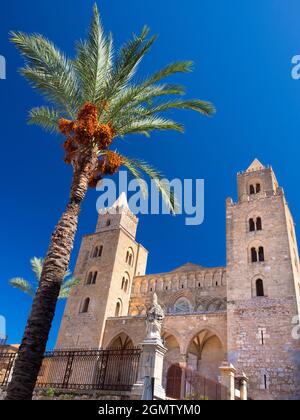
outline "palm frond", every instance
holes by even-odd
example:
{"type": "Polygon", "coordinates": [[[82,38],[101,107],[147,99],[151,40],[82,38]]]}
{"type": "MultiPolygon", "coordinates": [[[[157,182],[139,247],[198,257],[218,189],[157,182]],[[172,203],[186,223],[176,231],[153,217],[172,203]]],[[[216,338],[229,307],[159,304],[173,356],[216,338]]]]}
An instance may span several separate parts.
{"type": "Polygon", "coordinates": [[[43,268],[43,262],[44,262],[42,258],[33,257],[30,261],[32,270],[34,273],[37,281],[39,282],[41,277],[41,275],[43,268]]]}
{"type": "MultiPolygon", "coordinates": [[[[176,198],[173,192],[174,191],[170,191],[169,185],[166,181],[161,173],[157,170],[144,161],[133,159],[123,156],[122,155],[124,165],[129,171],[137,180],[141,179],[142,173],[143,172],[154,182],[159,192],[161,193],[163,201],[173,214],[177,213],[179,209],[176,198]]],[[[145,190],[141,189],[143,190],[145,197],[145,190]]],[[[142,188],[142,181],[140,184],[142,188]]]]}
{"type": "Polygon", "coordinates": [[[134,118],[131,120],[122,121],[124,125],[119,126],[115,125],[114,127],[118,135],[123,136],[129,134],[140,134],[149,135],[150,132],[156,130],[162,131],[163,130],[173,130],[181,132],[184,132],[184,129],[183,125],[172,120],[151,116],[145,116],[147,117],[134,118]]]}
{"type": "Polygon", "coordinates": [[[114,121],[116,119],[120,116],[122,117],[125,113],[128,114],[136,113],[137,108],[142,104],[151,104],[153,99],[163,96],[170,95],[182,95],[184,92],[184,88],[179,85],[158,85],[146,87],[139,85],[135,86],[130,86],[123,89],[114,97],[110,103],[109,111],[107,115],[108,120],[114,121]]]}
{"type": "Polygon", "coordinates": [[[21,71],[24,77],[28,79],[31,84],[45,95],[47,99],[54,103],[62,105],[67,113],[73,118],[75,117],[75,112],[81,100],[81,97],[75,72],[71,61],[67,59],[65,55],[50,41],[41,35],[38,34],[28,35],[21,32],[11,32],[11,40],[16,46],[24,57],[26,65],[21,71]]]}
{"type": "Polygon", "coordinates": [[[9,284],[13,287],[18,289],[22,291],[32,297],[34,297],[35,293],[33,286],[26,280],[23,278],[17,277],[9,280],[9,284]]]}
{"type": "Polygon", "coordinates": [[[90,28],[88,40],[79,42],[77,46],[77,57],[74,64],[79,76],[83,93],[84,101],[89,101],[96,104],[100,101],[103,94],[103,88],[107,82],[109,83],[112,66],[112,36],[106,38],[103,31],[97,6],[94,4],[94,9],[92,22],[90,28]]]}
{"type": "Polygon", "coordinates": [[[78,284],[79,284],[80,280],[81,279],[73,277],[69,279],[62,284],[61,289],[59,295],[59,299],[65,299],[69,297],[70,291],[72,287],[78,284]]]}
{"type": "Polygon", "coordinates": [[[193,110],[208,116],[215,112],[214,106],[210,103],[205,101],[197,100],[179,100],[175,101],[171,101],[160,104],[162,105],[158,105],[151,107],[149,106],[146,110],[144,115],[151,115],[155,114],[172,109],[186,109],[193,110]]]}
{"type": "Polygon", "coordinates": [[[55,109],[43,106],[44,107],[38,107],[34,108],[29,112],[28,123],[31,125],[38,125],[40,126],[47,131],[52,132],[59,132],[58,127],[58,121],[60,117],[60,114],[55,109]]]}
{"type": "Polygon", "coordinates": [[[112,78],[107,86],[105,94],[105,100],[109,102],[111,98],[115,95],[122,89],[127,86],[134,75],[141,60],[150,49],[152,45],[156,40],[156,36],[152,36],[150,39],[146,39],[149,33],[149,29],[146,25],[139,36],[134,35],[132,40],[125,44],[120,51],[113,71],[112,78]]]}
{"type": "Polygon", "coordinates": [[[149,86],[156,83],[165,78],[176,73],[185,73],[192,72],[193,61],[181,61],[179,62],[171,63],[162,69],[156,72],[147,79],[143,84],[145,86],[149,86]]]}

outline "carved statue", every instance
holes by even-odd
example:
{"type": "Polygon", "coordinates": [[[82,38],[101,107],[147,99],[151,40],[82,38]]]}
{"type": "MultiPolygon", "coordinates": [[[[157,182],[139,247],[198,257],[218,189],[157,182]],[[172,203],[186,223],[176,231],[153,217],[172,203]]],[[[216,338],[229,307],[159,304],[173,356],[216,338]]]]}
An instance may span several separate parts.
{"type": "Polygon", "coordinates": [[[158,294],[154,293],[152,299],[152,303],[150,307],[147,312],[146,322],[147,324],[147,338],[157,338],[161,339],[161,330],[163,321],[165,316],[164,312],[162,308],[158,303],[157,295],[158,294]]]}

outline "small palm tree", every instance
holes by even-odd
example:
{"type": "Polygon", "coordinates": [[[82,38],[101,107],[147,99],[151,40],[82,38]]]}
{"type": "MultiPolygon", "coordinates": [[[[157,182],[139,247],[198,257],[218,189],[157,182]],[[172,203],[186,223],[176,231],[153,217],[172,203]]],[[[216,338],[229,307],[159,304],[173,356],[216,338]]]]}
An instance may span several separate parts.
{"type": "MultiPolygon", "coordinates": [[[[34,298],[39,284],[41,279],[41,275],[43,267],[44,261],[42,258],[33,257],[30,261],[31,267],[35,277],[35,282],[31,282],[25,279],[20,277],[16,277],[9,280],[9,284],[13,287],[20,290],[28,295],[32,298],[34,298]]],[[[58,299],[64,299],[68,298],[72,286],[79,284],[80,279],[72,277],[70,270],[67,270],[64,277],[59,294],[58,299]]]]}
{"type": "Polygon", "coordinates": [[[51,41],[38,34],[29,35],[18,32],[12,33],[11,39],[25,59],[25,67],[21,69],[22,75],[30,82],[32,86],[43,94],[51,105],[31,109],[28,123],[38,125],[51,132],[58,132],[64,136],[65,163],[72,165],[73,175],[68,203],[52,235],[47,254],[44,263],[38,288],[24,334],[7,394],[7,399],[30,399],[42,361],[62,282],[67,270],[76,232],[81,204],[89,187],[94,187],[101,178],[116,173],[122,164],[127,167],[131,174],[139,180],[144,173],[154,180],[164,199],[172,211],[175,212],[175,200],[162,181],[162,175],[143,161],[122,156],[111,149],[116,139],[132,134],[140,134],[148,136],[155,130],[175,130],[183,133],[183,125],[163,116],[164,112],[173,109],[187,109],[196,111],[204,115],[211,115],[214,111],[212,104],[199,100],[170,99],[173,95],[180,96],[184,95],[184,87],[177,85],[162,83],[162,79],[173,74],[191,72],[192,62],[177,62],[167,66],[144,80],[137,82],[134,77],[141,60],[150,49],[156,38],[148,36],[149,30],[146,26],[140,34],[124,45],[116,56],[114,55],[112,37],[104,34],[100,21],[96,4],[87,40],[78,42],[76,48],[76,57],[70,61],[51,41]]]}

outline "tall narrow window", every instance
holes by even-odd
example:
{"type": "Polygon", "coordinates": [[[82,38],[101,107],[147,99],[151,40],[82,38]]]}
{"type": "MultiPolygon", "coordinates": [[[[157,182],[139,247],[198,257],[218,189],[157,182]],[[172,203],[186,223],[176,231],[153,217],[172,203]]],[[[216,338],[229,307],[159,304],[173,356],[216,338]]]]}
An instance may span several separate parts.
{"type": "Polygon", "coordinates": [[[126,263],[130,265],[131,266],[132,266],[134,261],[133,251],[131,248],[127,251],[126,256],[126,263]]]}
{"type": "Polygon", "coordinates": [[[86,298],[83,303],[82,309],[81,312],[83,313],[87,313],[89,309],[90,302],[90,298],[86,298]]]}
{"type": "Polygon", "coordinates": [[[249,228],[250,232],[256,231],[255,230],[255,224],[253,219],[251,218],[249,221],[249,228]]]}
{"type": "Polygon", "coordinates": [[[261,217],[258,217],[256,220],[256,230],[258,231],[262,230],[262,221],[261,217]]]}
{"type": "Polygon", "coordinates": [[[95,247],[93,255],[93,259],[94,258],[98,257],[98,253],[99,251],[98,247],[95,247]]]}
{"type": "Polygon", "coordinates": [[[257,256],[257,252],[255,248],[253,248],[255,247],[251,248],[251,261],[253,262],[257,262],[258,260],[257,256]]]}
{"type": "Polygon", "coordinates": [[[260,279],[259,278],[256,282],[256,296],[259,297],[263,297],[264,295],[264,288],[263,281],[260,279]]]}
{"type": "Polygon", "coordinates": [[[121,303],[119,302],[117,302],[115,312],[115,317],[119,317],[121,314],[121,303]]]}
{"type": "Polygon", "coordinates": [[[92,282],[93,277],[93,273],[91,271],[88,275],[88,277],[86,283],[88,285],[90,285],[92,282]]]}
{"type": "Polygon", "coordinates": [[[255,194],[255,190],[254,185],[250,185],[249,191],[250,189],[250,195],[251,195],[255,194]]]}
{"type": "Polygon", "coordinates": [[[261,186],[258,182],[256,185],[256,193],[260,193],[261,191],[261,186]]]}
{"type": "Polygon", "coordinates": [[[261,262],[265,261],[264,253],[264,249],[263,247],[259,247],[259,254],[258,252],[259,256],[259,261],[261,262]]]}
{"type": "Polygon", "coordinates": [[[97,274],[98,274],[97,271],[93,273],[92,283],[90,284],[96,284],[97,274]]]}

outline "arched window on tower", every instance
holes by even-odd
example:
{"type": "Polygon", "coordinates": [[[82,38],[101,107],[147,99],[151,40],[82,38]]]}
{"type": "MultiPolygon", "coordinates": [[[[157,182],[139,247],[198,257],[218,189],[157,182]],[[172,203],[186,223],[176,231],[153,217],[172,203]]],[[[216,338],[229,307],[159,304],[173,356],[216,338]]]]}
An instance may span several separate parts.
{"type": "Polygon", "coordinates": [[[250,195],[254,195],[255,194],[255,190],[254,185],[250,185],[249,189],[250,195]]]}
{"type": "Polygon", "coordinates": [[[89,272],[86,283],[88,285],[96,284],[97,277],[98,273],[97,271],[93,272],[91,272],[93,271],[89,272]]]}
{"type": "Polygon", "coordinates": [[[258,255],[259,257],[259,261],[261,262],[265,261],[264,253],[264,249],[263,247],[259,247],[258,255]]]}
{"type": "Polygon", "coordinates": [[[98,255],[98,247],[95,247],[94,250],[93,254],[93,258],[96,258],[98,255]]]}
{"type": "Polygon", "coordinates": [[[252,218],[250,219],[249,220],[249,231],[251,232],[255,231],[255,224],[253,218],[252,218]]]}
{"type": "Polygon", "coordinates": [[[96,284],[96,283],[98,272],[96,271],[93,273],[92,284],[96,284]]]}
{"type": "Polygon", "coordinates": [[[257,252],[255,248],[253,246],[251,249],[251,261],[253,262],[257,262],[258,260],[257,256],[257,252]]]}
{"type": "Polygon", "coordinates": [[[257,279],[259,280],[256,280],[256,296],[259,297],[263,297],[264,295],[264,288],[263,281],[261,279],[257,279]]]}
{"type": "Polygon", "coordinates": [[[256,193],[260,193],[261,191],[261,187],[260,183],[257,183],[256,186],[256,193]]]}
{"type": "Polygon", "coordinates": [[[261,217],[258,217],[256,220],[256,230],[258,231],[262,230],[262,221],[261,217]]]}
{"type": "Polygon", "coordinates": [[[83,303],[81,311],[81,313],[87,313],[89,309],[90,302],[90,298],[86,298],[83,303]]]}
{"type": "Polygon", "coordinates": [[[126,256],[126,262],[129,266],[133,266],[134,257],[133,255],[133,251],[131,248],[127,251],[126,256]]]}
{"type": "Polygon", "coordinates": [[[115,312],[115,317],[117,317],[121,316],[122,306],[121,301],[118,301],[116,305],[115,312]]]}
{"type": "Polygon", "coordinates": [[[89,272],[87,279],[86,284],[89,285],[92,283],[93,276],[93,272],[89,272]]]}

